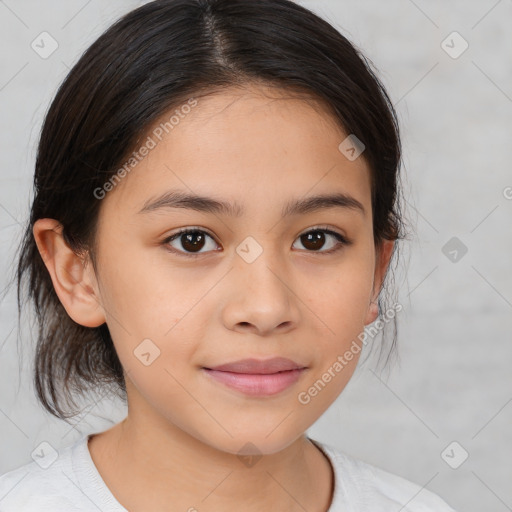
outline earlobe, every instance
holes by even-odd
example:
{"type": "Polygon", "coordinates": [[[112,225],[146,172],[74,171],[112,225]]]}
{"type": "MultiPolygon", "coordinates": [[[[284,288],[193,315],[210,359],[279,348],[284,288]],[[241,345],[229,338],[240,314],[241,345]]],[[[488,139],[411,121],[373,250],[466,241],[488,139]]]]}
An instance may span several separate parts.
{"type": "Polygon", "coordinates": [[[375,268],[373,290],[364,324],[367,325],[374,322],[379,317],[378,297],[391,259],[395,242],[390,240],[384,240],[381,245],[377,253],[377,258],[375,268]]]}
{"type": "Polygon", "coordinates": [[[51,277],[55,291],[68,314],[75,322],[87,327],[96,327],[105,323],[104,309],[101,304],[97,284],[92,266],[86,263],[82,257],[74,252],[65,241],[62,234],[62,226],[57,220],[45,218],[37,220],[34,224],[33,233],[38,249],[51,277]]]}
{"type": "Polygon", "coordinates": [[[369,305],[368,309],[364,323],[364,325],[367,325],[373,323],[377,318],[379,314],[379,310],[378,305],[377,303],[372,301],[369,305]]]}

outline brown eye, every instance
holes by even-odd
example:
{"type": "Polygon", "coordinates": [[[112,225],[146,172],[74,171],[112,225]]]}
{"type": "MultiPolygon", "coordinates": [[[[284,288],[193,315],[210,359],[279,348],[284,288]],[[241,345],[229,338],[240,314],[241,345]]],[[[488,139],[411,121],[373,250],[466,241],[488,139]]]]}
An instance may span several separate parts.
{"type": "Polygon", "coordinates": [[[304,247],[305,247],[309,250],[317,251],[323,247],[326,238],[324,233],[319,231],[313,231],[315,232],[310,232],[301,236],[301,241],[304,247]]]}
{"type": "Polygon", "coordinates": [[[208,245],[208,239],[213,240],[213,247],[210,247],[209,250],[216,250],[216,245],[211,236],[207,233],[198,229],[187,229],[179,232],[164,240],[164,244],[172,246],[172,252],[177,252],[187,256],[194,256],[202,254],[209,251],[202,251],[202,249],[208,245]],[[170,243],[175,241],[176,245],[170,243]]]}
{"type": "Polygon", "coordinates": [[[180,236],[182,246],[186,251],[195,252],[200,251],[205,244],[205,237],[203,233],[199,232],[195,232],[193,233],[187,233],[180,236]]]}
{"type": "Polygon", "coordinates": [[[327,254],[335,252],[346,245],[350,245],[350,241],[340,234],[334,231],[327,229],[314,229],[301,235],[298,239],[306,250],[309,252],[318,252],[323,254],[327,254]],[[329,246],[327,250],[320,250],[327,244],[329,246]],[[332,239],[337,240],[337,243],[332,241],[332,239]]]}

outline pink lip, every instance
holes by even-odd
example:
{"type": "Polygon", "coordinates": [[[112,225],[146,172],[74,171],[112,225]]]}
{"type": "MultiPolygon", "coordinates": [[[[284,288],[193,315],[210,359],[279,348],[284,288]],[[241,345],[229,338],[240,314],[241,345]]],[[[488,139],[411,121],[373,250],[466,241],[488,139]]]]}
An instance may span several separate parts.
{"type": "Polygon", "coordinates": [[[253,359],[244,359],[216,366],[209,367],[206,369],[214,370],[237,373],[252,374],[271,374],[279,372],[304,368],[305,366],[297,363],[289,359],[281,357],[278,357],[265,360],[253,359]]]}
{"type": "Polygon", "coordinates": [[[255,359],[247,359],[225,364],[211,368],[203,368],[206,374],[225,385],[249,395],[256,396],[265,396],[274,395],[283,391],[295,383],[307,368],[286,358],[274,358],[269,360],[263,361],[255,359]]]}

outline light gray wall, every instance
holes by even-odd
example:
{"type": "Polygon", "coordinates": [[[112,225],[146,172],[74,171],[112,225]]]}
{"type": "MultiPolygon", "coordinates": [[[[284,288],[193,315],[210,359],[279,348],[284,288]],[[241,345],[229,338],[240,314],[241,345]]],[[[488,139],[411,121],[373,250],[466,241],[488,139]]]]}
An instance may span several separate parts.
{"type": "MultiPolygon", "coordinates": [[[[330,20],[375,63],[399,113],[404,141],[406,212],[416,232],[404,249],[397,281],[404,310],[399,314],[400,364],[393,367],[389,377],[368,364],[360,367],[342,395],[308,432],[311,436],[338,447],[355,456],[410,479],[442,495],[456,510],[471,512],[512,510],[512,377],[509,367],[512,357],[512,275],[510,271],[512,202],[512,1],[328,0],[305,0],[300,2],[330,20]],[[440,454],[454,441],[458,443],[446,458],[455,466],[464,448],[470,456],[458,469],[451,469],[440,454]],[[464,43],[457,35],[448,37],[443,50],[442,41],[456,30],[470,46],[458,57],[464,43]],[[454,246],[445,246],[455,236],[454,246]]],[[[58,86],[81,53],[117,17],[144,2],[124,0],[45,0],[0,1],[0,84],[1,124],[0,153],[0,292],[14,270],[14,252],[28,209],[36,143],[43,116],[58,86]],[[30,43],[45,30],[58,41],[58,49],[45,60],[32,51],[30,43]]],[[[0,474],[31,460],[31,451],[43,440],[59,448],[94,430],[101,430],[124,418],[125,410],[114,402],[91,403],[73,427],[45,415],[35,399],[29,370],[33,336],[27,320],[22,327],[23,365],[20,369],[16,340],[17,324],[14,288],[0,304],[0,474]]]]}

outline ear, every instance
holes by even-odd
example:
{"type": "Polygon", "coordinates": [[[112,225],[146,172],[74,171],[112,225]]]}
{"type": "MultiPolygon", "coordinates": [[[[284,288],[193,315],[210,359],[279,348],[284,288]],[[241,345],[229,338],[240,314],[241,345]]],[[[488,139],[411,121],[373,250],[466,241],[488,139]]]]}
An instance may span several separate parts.
{"type": "Polygon", "coordinates": [[[379,315],[378,298],[384,279],[388,267],[390,262],[395,242],[388,240],[384,240],[377,249],[375,270],[374,277],[374,281],[371,300],[365,319],[364,324],[367,325],[375,321],[379,315]]]}
{"type": "Polygon", "coordinates": [[[92,266],[68,246],[62,235],[63,227],[57,220],[46,218],[37,220],[34,224],[33,233],[38,249],[51,277],[54,288],[63,306],[70,317],[77,323],[87,327],[96,327],[106,322],[104,311],[99,299],[99,293],[96,278],[92,266]]]}

